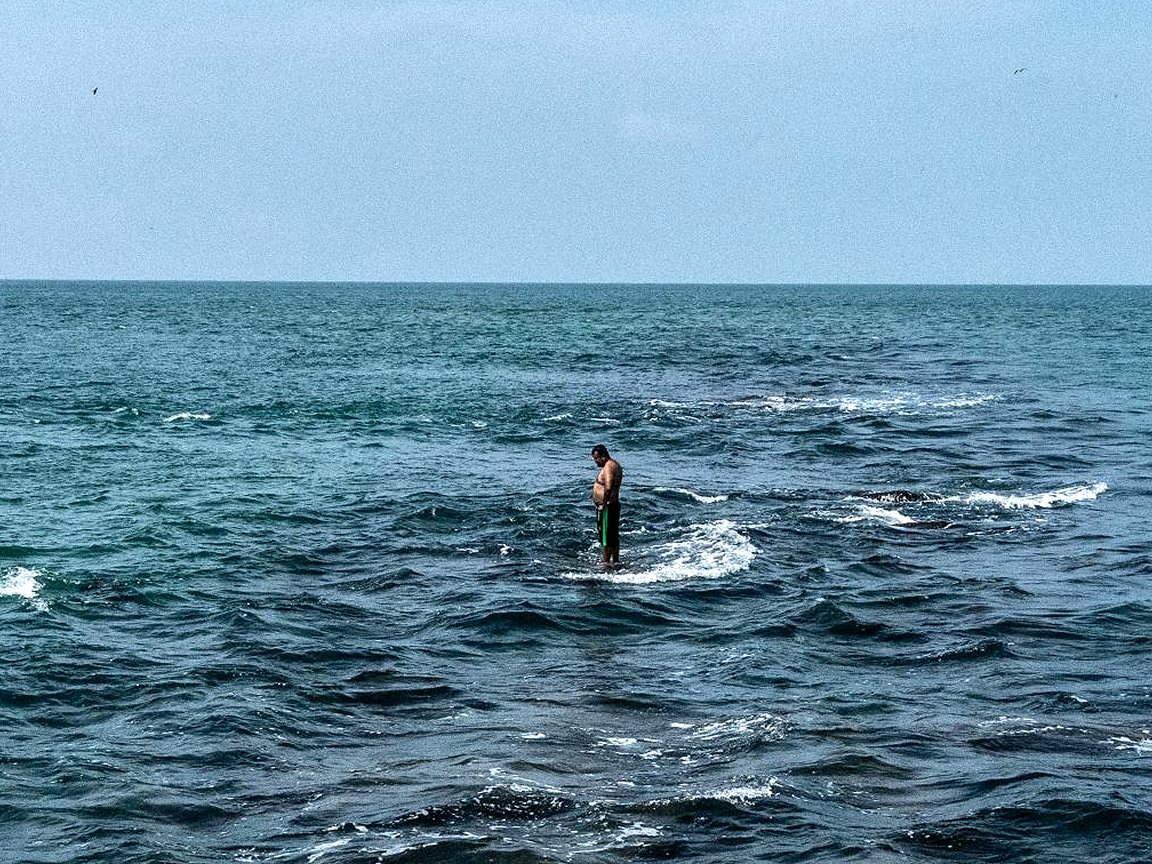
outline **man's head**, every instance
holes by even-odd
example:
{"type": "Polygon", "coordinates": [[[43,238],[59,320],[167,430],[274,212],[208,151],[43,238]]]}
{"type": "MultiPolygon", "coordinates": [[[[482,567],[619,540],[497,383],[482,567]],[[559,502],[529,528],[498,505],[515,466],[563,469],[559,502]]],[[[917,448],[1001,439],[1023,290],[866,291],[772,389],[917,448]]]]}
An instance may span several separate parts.
{"type": "Polygon", "coordinates": [[[591,451],[591,456],[598,466],[603,466],[610,458],[608,449],[602,444],[596,444],[591,451]]]}

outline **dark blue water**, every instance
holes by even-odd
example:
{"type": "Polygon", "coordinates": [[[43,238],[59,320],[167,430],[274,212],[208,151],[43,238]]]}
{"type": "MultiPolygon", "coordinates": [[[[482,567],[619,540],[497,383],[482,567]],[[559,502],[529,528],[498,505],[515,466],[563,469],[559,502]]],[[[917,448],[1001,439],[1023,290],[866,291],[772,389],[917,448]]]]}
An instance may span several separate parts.
{"type": "Polygon", "coordinates": [[[353,286],[0,282],[0,647],[0,856],[14,862],[359,862],[875,861],[1134,862],[1152,859],[1152,547],[1149,543],[1152,289],[1071,287],[353,286]],[[624,466],[622,569],[596,566],[590,446],[603,441],[624,466]]]}

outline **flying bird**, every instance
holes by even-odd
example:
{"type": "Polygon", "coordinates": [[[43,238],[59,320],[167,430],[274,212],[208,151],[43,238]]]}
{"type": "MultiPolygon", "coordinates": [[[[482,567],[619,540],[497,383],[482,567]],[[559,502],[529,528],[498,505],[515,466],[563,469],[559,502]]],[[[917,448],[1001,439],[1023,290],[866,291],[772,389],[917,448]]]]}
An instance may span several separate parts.
{"type": "Polygon", "coordinates": [[[1013,75],[1018,75],[1026,71],[1027,71],[1027,67],[1022,67],[1018,68],[1013,71],[1013,75]]]}
{"type": "Polygon", "coordinates": [[[99,87],[95,87],[92,91],[92,95],[96,95],[98,88],[99,87]]]}

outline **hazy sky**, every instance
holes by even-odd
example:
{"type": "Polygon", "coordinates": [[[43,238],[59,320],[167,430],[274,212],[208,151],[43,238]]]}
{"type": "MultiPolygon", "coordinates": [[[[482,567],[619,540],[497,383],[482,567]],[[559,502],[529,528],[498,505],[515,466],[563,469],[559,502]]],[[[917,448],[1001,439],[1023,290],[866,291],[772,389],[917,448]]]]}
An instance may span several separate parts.
{"type": "Polygon", "coordinates": [[[327,0],[323,2],[61,2],[16,0],[0,16],[0,278],[541,281],[931,282],[1152,282],[1152,4],[1144,0],[904,0],[552,0],[327,0]]]}

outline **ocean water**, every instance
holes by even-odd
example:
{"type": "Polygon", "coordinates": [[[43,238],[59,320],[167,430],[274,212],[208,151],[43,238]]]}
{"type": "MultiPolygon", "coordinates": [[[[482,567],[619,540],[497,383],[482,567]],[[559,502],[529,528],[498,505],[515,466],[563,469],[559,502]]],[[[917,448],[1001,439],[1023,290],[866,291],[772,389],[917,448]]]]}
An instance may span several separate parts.
{"type": "Polygon", "coordinates": [[[1152,289],[1114,287],[905,287],[150,284],[0,282],[0,730],[0,858],[15,862],[508,862],[1135,862],[1152,860],[1152,434],[1152,289]],[[598,568],[588,450],[603,441],[624,466],[621,569],[598,568]]]}

